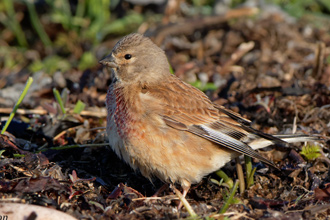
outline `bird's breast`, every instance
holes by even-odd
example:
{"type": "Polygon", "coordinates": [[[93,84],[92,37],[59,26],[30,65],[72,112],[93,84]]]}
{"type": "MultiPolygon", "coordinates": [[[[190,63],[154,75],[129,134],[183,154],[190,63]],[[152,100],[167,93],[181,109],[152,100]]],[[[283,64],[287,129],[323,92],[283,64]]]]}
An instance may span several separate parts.
{"type": "Polygon", "coordinates": [[[122,87],[118,87],[111,85],[108,90],[106,103],[108,111],[108,118],[107,120],[110,132],[116,132],[120,138],[124,140],[128,139],[133,136],[136,137],[143,135],[143,129],[137,127],[139,124],[140,119],[139,112],[136,102],[136,97],[132,96],[129,91],[127,92],[128,89],[122,87]]]}

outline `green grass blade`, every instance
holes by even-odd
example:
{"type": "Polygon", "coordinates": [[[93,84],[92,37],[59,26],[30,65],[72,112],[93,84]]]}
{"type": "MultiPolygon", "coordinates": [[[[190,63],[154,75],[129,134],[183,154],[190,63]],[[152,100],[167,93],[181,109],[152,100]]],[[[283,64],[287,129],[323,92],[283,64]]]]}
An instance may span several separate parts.
{"type": "Polygon", "coordinates": [[[34,3],[29,1],[26,1],[26,4],[30,15],[30,19],[33,26],[41,40],[45,46],[51,46],[52,44],[52,43],[45,31],[38,17],[34,3]]]}
{"type": "Polygon", "coordinates": [[[254,176],[256,169],[256,168],[255,166],[250,174],[251,175],[246,177],[248,177],[247,182],[248,188],[254,184],[254,176]]]}
{"type": "Polygon", "coordinates": [[[230,204],[232,203],[233,199],[234,196],[237,190],[238,186],[238,183],[240,183],[236,180],[233,188],[232,189],[230,194],[222,208],[221,207],[220,213],[222,214],[226,212],[230,204]]]}
{"type": "Polygon", "coordinates": [[[65,110],[63,102],[61,96],[56,88],[53,88],[53,91],[55,98],[60,106],[61,110],[63,114],[66,114],[66,110],[65,110]]]}
{"type": "Polygon", "coordinates": [[[8,22],[5,24],[9,30],[10,28],[14,33],[19,45],[23,47],[27,47],[28,45],[25,35],[18,21],[17,21],[15,12],[14,7],[14,1],[12,0],[4,0],[5,11],[7,12],[8,16],[8,22]]]}
{"type": "Polygon", "coordinates": [[[244,155],[245,162],[246,168],[246,178],[247,188],[248,188],[252,185],[254,184],[254,180],[253,175],[251,177],[252,172],[254,174],[252,171],[252,161],[251,157],[244,155]]]}
{"type": "Polygon", "coordinates": [[[4,133],[7,129],[14,116],[15,115],[18,108],[27,93],[27,92],[33,81],[33,78],[31,77],[29,77],[27,81],[24,89],[20,96],[11,113],[10,114],[9,118],[6,122],[1,132],[1,134],[5,134],[4,133]]]}
{"type": "Polygon", "coordinates": [[[82,113],[80,112],[83,111],[86,105],[85,103],[79,100],[78,101],[75,106],[73,112],[77,114],[78,114],[82,113]]]}
{"type": "Polygon", "coordinates": [[[225,183],[229,186],[230,190],[232,188],[234,184],[233,185],[233,180],[227,176],[227,174],[221,170],[218,170],[216,173],[219,177],[223,179],[224,183],[225,183]]]}

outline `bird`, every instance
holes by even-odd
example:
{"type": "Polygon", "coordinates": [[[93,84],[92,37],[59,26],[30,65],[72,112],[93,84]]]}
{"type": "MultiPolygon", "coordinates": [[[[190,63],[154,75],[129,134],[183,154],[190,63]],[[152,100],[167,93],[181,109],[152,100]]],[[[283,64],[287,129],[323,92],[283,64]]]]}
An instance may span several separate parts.
{"type": "Polygon", "coordinates": [[[155,176],[165,183],[181,185],[183,191],[182,196],[186,196],[192,184],[198,183],[207,175],[218,170],[231,160],[243,154],[259,160],[276,168],[274,163],[261,155],[255,150],[272,145],[286,145],[292,142],[302,142],[315,140],[315,137],[306,135],[270,135],[257,130],[251,127],[251,121],[244,118],[239,114],[214,103],[200,90],[185,82],[170,72],[170,66],[164,51],[143,34],[133,33],[124,37],[117,42],[109,55],[99,61],[105,68],[109,68],[113,77],[108,89],[106,98],[107,120],[107,133],[109,140],[109,144],[115,153],[135,170],[140,170],[141,174],[151,180],[155,176]]]}

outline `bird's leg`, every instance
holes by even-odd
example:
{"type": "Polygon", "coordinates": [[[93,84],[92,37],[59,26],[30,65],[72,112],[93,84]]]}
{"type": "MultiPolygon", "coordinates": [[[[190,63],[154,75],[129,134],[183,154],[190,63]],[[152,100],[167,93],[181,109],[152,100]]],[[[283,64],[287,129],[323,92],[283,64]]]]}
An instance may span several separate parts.
{"type": "Polygon", "coordinates": [[[186,182],[189,184],[182,184],[183,191],[182,195],[180,191],[176,189],[174,185],[172,185],[173,189],[173,190],[179,198],[180,200],[180,202],[178,206],[178,210],[180,210],[182,206],[183,205],[186,209],[192,218],[193,217],[197,216],[196,214],[189,203],[188,202],[185,197],[187,193],[190,188],[190,183],[186,182]]]}
{"type": "Polygon", "coordinates": [[[189,204],[186,200],[185,198],[187,194],[188,190],[189,191],[191,184],[191,183],[185,180],[182,180],[181,182],[181,186],[183,190],[183,191],[182,195],[181,192],[175,188],[174,184],[171,184],[171,187],[173,187],[173,191],[176,193],[180,200],[180,202],[178,206],[178,209],[181,209],[182,205],[187,206],[183,203],[185,203],[189,204]]]}
{"type": "MultiPolygon", "coordinates": [[[[183,200],[184,200],[188,203],[185,197],[186,197],[188,190],[189,192],[190,186],[187,187],[183,186],[182,185],[183,193],[182,191],[182,196],[183,200]]],[[[179,195],[180,201],[180,202],[178,206],[178,210],[180,210],[182,208],[183,202],[180,197],[179,195]]]]}
{"type": "Polygon", "coordinates": [[[146,202],[151,203],[155,203],[153,202],[157,201],[159,194],[160,194],[165,190],[168,188],[169,184],[167,183],[166,183],[163,185],[150,197],[147,199],[146,197],[146,202]]]}
{"type": "Polygon", "coordinates": [[[170,186],[168,185],[170,184],[166,183],[158,189],[152,197],[158,197],[159,195],[160,194],[170,186]]]}

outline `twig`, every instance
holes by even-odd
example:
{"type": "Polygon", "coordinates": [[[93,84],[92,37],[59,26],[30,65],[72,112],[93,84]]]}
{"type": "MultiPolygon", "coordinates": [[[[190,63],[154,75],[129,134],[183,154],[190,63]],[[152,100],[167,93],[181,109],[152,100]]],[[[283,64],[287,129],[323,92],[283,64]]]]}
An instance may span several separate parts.
{"type": "MultiPolygon", "coordinates": [[[[107,116],[107,113],[104,108],[104,111],[92,111],[88,110],[80,111],[82,112],[78,115],[89,117],[94,117],[103,118],[107,116]]],[[[24,115],[32,114],[45,115],[49,113],[49,112],[43,109],[17,109],[16,113],[24,115]]],[[[11,108],[0,108],[0,113],[6,114],[10,114],[12,110],[11,108]]],[[[69,110],[68,113],[71,114],[73,113],[73,110],[69,110]]]]}
{"type": "Polygon", "coordinates": [[[103,143],[99,144],[84,144],[78,145],[80,144],[72,145],[68,145],[56,147],[52,147],[47,149],[43,149],[37,152],[37,153],[46,151],[50,149],[53,150],[62,150],[75,148],[88,147],[101,147],[108,146],[108,144],[106,143],[103,143]]]}
{"type": "Polygon", "coordinates": [[[227,21],[230,19],[242,17],[246,16],[250,16],[254,15],[258,13],[258,8],[253,8],[249,7],[251,8],[244,8],[236,9],[228,11],[225,15],[213,16],[206,17],[202,19],[185,21],[182,23],[174,25],[170,25],[164,26],[159,29],[154,32],[156,32],[154,41],[157,45],[161,45],[164,40],[166,36],[171,35],[187,34],[191,34],[196,31],[195,30],[208,28],[214,26],[218,25],[227,21]]]}
{"type": "Polygon", "coordinates": [[[313,70],[312,75],[315,79],[320,80],[322,76],[322,69],[324,64],[323,59],[324,61],[325,51],[325,43],[323,42],[318,42],[316,46],[317,46],[315,50],[315,57],[314,66],[313,70]]]}
{"type": "Polygon", "coordinates": [[[240,44],[237,50],[233,53],[232,54],[230,58],[222,67],[219,74],[222,74],[220,75],[226,74],[231,67],[232,66],[240,59],[249,51],[252,49],[253,49],[254,45],[255,45],[253,41],[251,41],[249,42],[240,44]]]}

